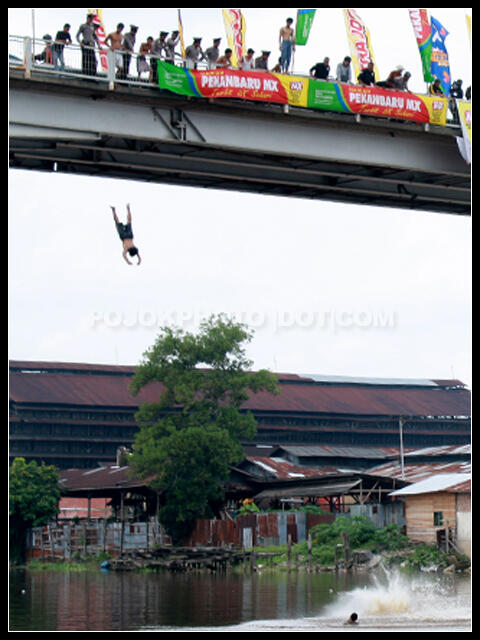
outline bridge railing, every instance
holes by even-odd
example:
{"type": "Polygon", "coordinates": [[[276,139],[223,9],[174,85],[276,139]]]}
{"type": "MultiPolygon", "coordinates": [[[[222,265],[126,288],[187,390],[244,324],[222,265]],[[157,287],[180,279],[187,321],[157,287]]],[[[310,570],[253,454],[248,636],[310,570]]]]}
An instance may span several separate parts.
{"type": "MultiPolygon", "coordinates": [[[[154,64],[156,57],[152,55],[141,56],[138,52],[130,53],[123,51],[113,51],[108,48],[102,49],[90,47],[82,47],[77,44],[64,45],[61,57],[56,54],[53,42],[42,39],[36,39],[28,37],[9,35],[9,67],[24,69],[27,77],[32,71],[66,77],[85,78],[107,83],[112,90],[115,83],[142,86],[147,85],[156,86],[154,64]]],[[[207,62],[203,61],[198,64],[198,69],[207,69],[207,62]]],[[[176,64],[184,66],[184,60],[179,55],[176,59],[176,64]]]]}
{"type": "MultiPolygon", "coordinates": [[[[61,56],[56,52],[53,40],[39,39],[21,36],[9,35],[9,67],[23,69],[27,78],[32,72],[59,76],[65,78],[82,78],[108,84],[109,90],[114,90],[116,84],[126,84],[130,85],[157,87],[155,55],[142,56],[138,53],[130,53],[123,51],[113,51],[108,48],[100,49],[96,47],[82,47],[77,44],[64,45],[61,56]]],[[[447,121],[447,126],[459,128],[458,119],[449,101],[448,107],[451,114],[447,121]]],[[[184,67],[186,62],[178,53],[174,64],[184,67]]],[[[208,65],[204,60],[196,64],[199,70],[207,69],[208,65]]]]}

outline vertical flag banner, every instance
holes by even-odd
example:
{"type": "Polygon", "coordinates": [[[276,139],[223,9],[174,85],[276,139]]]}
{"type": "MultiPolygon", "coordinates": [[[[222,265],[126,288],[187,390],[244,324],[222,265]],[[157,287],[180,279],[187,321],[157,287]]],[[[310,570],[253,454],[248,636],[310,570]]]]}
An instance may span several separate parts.
{"type": "Polygon", "coordinates": [[[245,22],[240,9],[222,9],[223,16],[227,37],[228,44],[232,51],[231,61],[233,66],[238,66],[240,60],[243,56],[245,52],[245,22]]]}
{"type": "Polygon", "coordinates": [[[178,26],[180,42],[182,58],[186,59],[186,53],[184,39],[183,31],[183,27],[181,15],[181,11],[182,10],[178,9],[178,26]]]}
{"type": "Polygon", "coordinates": [[[101,66],[103,71],[108,71],[108,57],[107,52],[108,48],[105,42],[106,38],[106,34],[103,23],[102,14],[102,9],[89,9],[88,13],[93,13],[94,17],[93,22],[98,25],[96,32],[99,44],[101,66]]]}
{"type": "Polygon", "coordinates": [[[434,80],[431,71],[432,39],[432,30],[426,9],[409,9],[410,18],[417,42],[422,63],[423,74],[425,82],[429,83],[434,80]]]}
{"type": "Polygon", "coordinates": [[[296,28],[295,33],[295,45],[306,45],[308,39],[315,15],[316,9],[298,9],[297,12],[296,28]]]}
{"type": "Polygon", "coordinates": [[[355,73],[355,78],[357,78],[360,72],[367,67],[371,61],[374,65],[374,71],[376,80],[380,80],[380,75],[374,59],[370,38],[370,33],[363,22],[354,9],[344,9],[344,14],[345,22],[352,60],[355,73]]]}
{"type": "Polygon", "coordinates": [[[469,36],[470,45],[471,47],[471,37],[472,21],[472,17],[467,14],[466,16],[467,28],[469,36]]]}
{"type": "Polygon", "coordinates": [[[451,79],[448,54],[445,44],[445,40],[449,33],[435,18],[431,17],[432,39],[431,74],[441,80],[442,90],[446,96],[450,96],[451,79]]]}
{"type": "Polygon", "coordinates": [[[461,125],[462,135],[464,137],[457,137],[457,143],[463,157],[468,164],[471,164],[471,152],[472,136],[471,132],[472,126],[471,103],[467,101],[457,100],[456,103],[461,125]]]}

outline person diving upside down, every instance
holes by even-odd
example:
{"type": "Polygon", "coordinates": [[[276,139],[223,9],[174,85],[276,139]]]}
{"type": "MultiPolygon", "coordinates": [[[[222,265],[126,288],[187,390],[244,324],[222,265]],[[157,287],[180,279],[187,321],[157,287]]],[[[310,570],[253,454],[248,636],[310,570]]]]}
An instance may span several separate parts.
{"type": "Polygon", "coordinates": [[[111,206],[116,227],[118,233],[123,245],[123,256],[126,262],[130,265],[132,264],[127,257],[127,253],[132,257],[137,256],[138,263],[136,264],[140,265],[141,259],[139,252],[133,241],[132,218],[129,204],[127,204],[127,224],[123,224],[119,220],[114,206],[111,206]]]}

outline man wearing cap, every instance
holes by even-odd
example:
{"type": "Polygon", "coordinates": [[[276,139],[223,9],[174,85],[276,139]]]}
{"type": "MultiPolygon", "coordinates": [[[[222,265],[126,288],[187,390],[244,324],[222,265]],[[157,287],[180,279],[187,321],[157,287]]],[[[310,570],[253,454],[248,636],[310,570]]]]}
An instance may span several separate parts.
{"type": "Polygon", "coordinates": [[[86,18],[86,22],[81,25],[80,26],[76,35],[76,39],[80,45],[82,54],[82,73],[86,75],[96,75],[97,61],[95,51],[95,44],[99,44],[96,30],[99,25],[93,22],[94,17],[94,13],[89,13],[86,18]]]}
{"type": "Polygon", "coordinates": [[[270,51],[262,51],[262,55],[256,58],[255,61],[255,69],[258,70],[267,70],[268,72],[268,58],[270,54],[270,51]]]}
{"type": "Polygon", "coordinates": [[[279,34],[279,46],[281,53],[281,58],[280,62],[283,73],[288,73],[292,55],[292,50],[295,51],[294,29],[292,28],[293,18],[287,18],[286,25],[281,28],[279,34]]]}
{"type": "Polygon", "coordinates": [[[205,55],[200,44],[202,38],[193,38],[193,43],[186,48],[185,56],[186,55],[185,65],[187,69],[196,69],[198,61],[205,60],[205,55]]]}
{"type": "Polygon", "coordinates": [[[134,25],[130,25],[130,31],[124,37],[123,41],[124,57],[124,61],[123,68],[121,76],[125,80],[128,76],[130,63],[132,55],[134,52],[134,48],[138,26],[134,25]]]}
{"type": "Polygon", "coordinates": [[[206,49],[205,54],[206,58],[208,62],[208,69],[215,69],[217,65],[217,60],[218,62],[220,52],[219,51],[219,47],[221,38],[214,38],[212,46],[206,49]]]}
{"type": "Polygon", "coordinates": [[[175,30],[171,32],[171,36],[166,40],[165,45],[165,61],[171,63],[169,64],[174,64],[174,60],[176,53],[175,48],[178,43],[180,39],[179,30],[175,30]]]}
{"type": "Polygon", "coordinates": [[[162,59],[165,53],[166,58],[166,37],[168,34],[168,32],[160,31],[159,36],[154,42],[152,48],[152,55],[150,59],[151,68],[152,74],[152,79],[153,83],[157,84],[158,80],[158,72],[157,61],[162,59]]]}

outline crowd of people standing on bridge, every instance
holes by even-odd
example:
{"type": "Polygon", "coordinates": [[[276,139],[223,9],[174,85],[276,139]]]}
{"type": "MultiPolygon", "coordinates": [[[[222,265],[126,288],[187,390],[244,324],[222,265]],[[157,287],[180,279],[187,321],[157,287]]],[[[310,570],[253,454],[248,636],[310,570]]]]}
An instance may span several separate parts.
{"type": "MultiPolygon", "coordinates": [[[[255,50],[250,47],[234,68],[232,58],[232,50],[227,47],[222,53],[220,47],[222,37],[214,38],[211,46],[202,50],[202,37],[194,37],[191,44],[185,48],[184,55],[177,50],[180,40],[180,30],[174,30],[170,32],[161,30],[157,38],[150,36],[139,44],[136,56],[136,68],[138,80],[142,79],[142,74],[147,74],[150,82],[157,83],[157,59],[174,64],[178,63],[188,69],[196,69],[203,63],[207,69],[224,68],[233,68],[250,71],[255,70],[289,73],[295,49],[295,37],[292,18],[287,18],[285,24],[279,28],[279,48],[281,55],[271,68],[269,58],[272,51],[264,50],[256,57],[255,50]]],[[[139,27],[132,24],[126,32],[124,23],[119,23],[114,31],[106,36],[105,43],[114,53],[117,80],[129,78],[132,58],[134,54],[139,27]]],[[[82,73],[86,75],[96,75],[97,67],[96,48],[100,49],[100,42],[97,33],[100,24],[95,19],[95,14],[89,13],[77,30],[76,39],[81,48],[82,58],[82,73]]],[[[374,64],[370,62],[357,76],[356,80],[359,85],[404,91],[409,91],[408,84],[412,74],[400,64],[392,70],[385,80],[375,79],[374,64]]],[[[65,24],[62,30],[58,31],[54,40],[48,34],[44,36],[45,50],[34,58],[54,65],[55,69],[61,70],[65,68],[63,53],[65,47],[72,43],[69,24],[65,24]]],[[[331,80],[344,83],[353,83],[351,57],[347,55],[336,67],[336,73],[332,76],[329,56],[314,65],[308,70],[311,77],[318,80],[331,80]]],[[[461,79],[452,83],[450,97],[471,100],[471,86],[464,93],[461,79]]],[[[428,89],[428,94],[445,96],[439,80],[433,80],[428,89]]]]}

